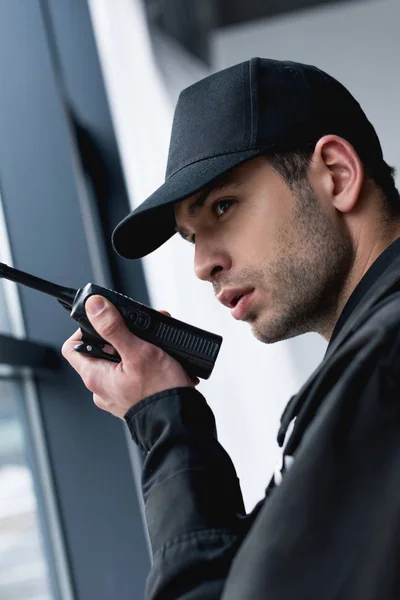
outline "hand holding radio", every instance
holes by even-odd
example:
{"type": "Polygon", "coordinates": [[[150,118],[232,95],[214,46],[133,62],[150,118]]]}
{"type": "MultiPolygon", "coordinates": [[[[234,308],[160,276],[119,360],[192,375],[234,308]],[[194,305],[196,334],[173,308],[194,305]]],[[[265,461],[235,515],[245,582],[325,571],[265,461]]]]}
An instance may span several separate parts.
{"type": "Polygon", "coordinates": [[[222,337],[180,321],[140,303],[118,292],[90,283],[79,289],[64,287],[0,263],[0,278],[4,278],[54,297],[70,313],[70,317],[79,323],[82,334],[81,343],[75,347],[75,351],[95,358],[99,358],[114,362],[120,362],[119,355],[104,352],[105,341],[92,326],[86,314],[85,303],[92,295],[101,295],[117,308],[127,327],[134,335],[162,349],[176,359],[191,376],[207,379],[212,371],[222,343],[222,337]]]}
{"type": "Polygon", "coordinates": [[[64,357],[78,373],[86,386],[93,394],[93,400],[97,407],[122,419],[130,408],[143,399],[155,393],[176,387],[193,387],[200,381],[196,378],[193,380],[176,360],[161,349],[137,337],[130,332],[118,310],[103,297],[96,295],[90,297],[86,302],[86,314],[95,331],[109,344],[114,348],[120,359],[118,363],[107,360],[96,360],[74,350],[81,340],[80,329],[63,344],[62,353],[64,357]]]}
{"type": "Polygon", "coordinates": [[[80,374],[86,386],[93,392],[95,401],[99,407],[121,418],[129,408],[144,398],[157,392],[175,387],[194,386],[199,382],[198,377],[208,379],[212,371],[222,343],[222,337],[173,318],[168,313],[155,310],[115,291],[90,283],[82,288],[76,289],[62,286],[0,263],[0,277],[37,290],[55,298],[81,327],[63,346],[63,355],[80,374]],[[99,301],[105,301],[105,307],[96,314],[87,315],[87,309],[99,301]],[[116,351],[105,351],[109,343],[116,351]]]}

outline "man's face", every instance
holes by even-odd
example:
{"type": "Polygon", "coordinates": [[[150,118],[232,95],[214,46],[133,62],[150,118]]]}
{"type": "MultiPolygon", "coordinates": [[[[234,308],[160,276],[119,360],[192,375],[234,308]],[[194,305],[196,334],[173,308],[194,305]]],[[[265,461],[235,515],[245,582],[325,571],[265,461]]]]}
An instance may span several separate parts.
{"type": "Polygon", "coordinates": [[[195,243],[194,270],[199,279],[211,282],[218,299],[230,308],[233,317],[249,323],[256,338],[266,343],[271,343],[310,331],[317,331],[323,334],[329,329],[339,296],[353,261],[353,252],[350,236],[323,201],[319,200],[308,182],[301,182],[293,192],[263,156],[242,164],[219,180],[208,195],[205,190],[177,204],[175,208],[177,228],[184,237],[195,243]]]}

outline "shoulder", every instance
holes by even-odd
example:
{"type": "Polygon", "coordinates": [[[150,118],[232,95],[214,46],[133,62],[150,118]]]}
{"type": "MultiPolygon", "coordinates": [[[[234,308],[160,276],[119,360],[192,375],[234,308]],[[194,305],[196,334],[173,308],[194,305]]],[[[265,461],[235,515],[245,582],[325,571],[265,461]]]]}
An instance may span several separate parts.
{"type": "Polygon", "coordinates": [[[367,353],[378,354],[394,361],[393,367],[400,364],[400,291],[391,294],[383,299],[371,308],[348,341],[350,346],[358,347],[361,352],[362,348],[367,353]]]}

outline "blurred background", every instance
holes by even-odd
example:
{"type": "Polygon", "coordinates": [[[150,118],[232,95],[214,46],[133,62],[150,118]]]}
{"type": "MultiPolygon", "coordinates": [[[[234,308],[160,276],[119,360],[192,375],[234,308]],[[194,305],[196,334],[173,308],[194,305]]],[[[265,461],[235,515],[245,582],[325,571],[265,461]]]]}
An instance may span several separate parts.
{"type": "MultiPolygon", "coordinates": [[[[174,107],[182,89],[213,72],[256,56],[312,63],[336,77],[354,94],[378,132],[388,164],[398,166],[400,86],[398,72],[400,3],[396,0],[73,0],[0,0],[0,261],[68,287],[82,287],[90,281],[115,289],[155,308],[168,310],[173,316],[222,335],[225,339],[211,379],[199,385],[216,415],[219,439],[232,458],[241,482],[246,507],[249,511],[263,495],[279,456],[276,435],[283,408],[321,360],[327,345],[318,335],[306,335],[268,347],[256,341],[245,324],[234,322],[224,307],[216,303],[212,290],[197,280],[192,272],[193,250],[176,236],[143,261],[125,261],[112,252],[111,233],[118,221],[163,183],[174,107]]],[[[142,600],[150,559],[140,491],[141,456],[129,438],[123,422],[95,408],[90,393],[60,357],[60,346],[77,328],[54,299],[0,279],[0,600],[142,600]]]]}

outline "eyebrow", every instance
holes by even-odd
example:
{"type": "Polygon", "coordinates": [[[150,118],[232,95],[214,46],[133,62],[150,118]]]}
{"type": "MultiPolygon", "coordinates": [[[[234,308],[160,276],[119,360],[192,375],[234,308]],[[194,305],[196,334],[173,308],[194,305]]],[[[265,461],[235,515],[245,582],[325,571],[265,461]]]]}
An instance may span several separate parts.
{"type": "MultiPolygon", "coordinates": [[[[211,188],[207,188],[201,192],[199,196],[190,204],[186,211],[185,215],[192,218],[196,216],[204,205],[210,196],[219,192],[223,191],[227,188],[234,189],[242,185],[242,181],[224,181],[219,184],[214,186],[211,188]]],[[[175,231],[180,234],[182,238],[186,240],[190,237],[190,233],[186,229],[175,226],[175,231]]]]}

